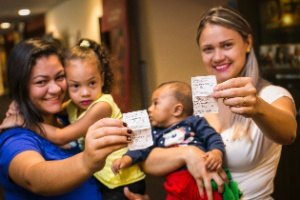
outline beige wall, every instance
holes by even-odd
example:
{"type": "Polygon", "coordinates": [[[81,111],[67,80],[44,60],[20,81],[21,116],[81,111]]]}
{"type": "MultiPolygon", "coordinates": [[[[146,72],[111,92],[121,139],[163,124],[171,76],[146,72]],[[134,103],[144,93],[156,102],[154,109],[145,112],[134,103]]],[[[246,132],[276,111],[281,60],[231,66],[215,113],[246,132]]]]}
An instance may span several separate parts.
{"type": "Polygon", "coordinates": [[[190,82],[190,76],[202,75],[206,72],[201,66],[198,48],[195,39],[198,22],[202,13],[209,7],[226,3],[228,0],[149,0],[140,1],[140,20],[140,26],[142,53],[142,57],[147,63],[149,79],[149,88],[151,92],[155,86],[163,82],[173,80],[178,80],[190,82]]]}
{"type": "MultiPolygon", "coordinates": [[[[205,74],[205,70],[201,66],[198,48],[195,39],[196,30],[200,16],[209,7],[226,3],[228,0],[138,0],[139,25],[139,40],[141,59],[146,62],[147,71],[148,87],[149,94],[145,95],[149,97],[151,92],[155,86],[163,82],[173,80],[178,80],[190,82],[191,76],[201,75],[205,74]]],[[[47,32],[52,32],[55,36],[66,40],[72,46],[79,36],[88,37],[97,41],[100,41],[99,18],[102,14],[102,2],[99,0],[68,0],[51,10],[46,16],[46,20],[47,32]]],[[[140,105],[134,105],[131,107],[136,108],[140,105]]],[[[132,99],[142,98],[139,96],[132,99]]],[[[146,105],[150,104],[146,101],[146,105]]]]}
{"type": "Polygon", "coordinates": [[[102,15],[102,4],[101,0],[69,0],[62,3],[49,11],[46,15],[46,29],[47,33],[53,33],[54,36],[59,38],[63,40],[71,46],[81,37],[86,37],[94,40],[100,42],[100,36],[99,19],[102,15]]]}

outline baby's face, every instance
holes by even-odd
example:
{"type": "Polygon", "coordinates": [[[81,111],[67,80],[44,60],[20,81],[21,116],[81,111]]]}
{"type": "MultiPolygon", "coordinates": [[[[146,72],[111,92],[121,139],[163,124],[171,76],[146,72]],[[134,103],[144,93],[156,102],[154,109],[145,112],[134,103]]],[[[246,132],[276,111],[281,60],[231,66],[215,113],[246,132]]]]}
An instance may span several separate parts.
{"type": "Polygon", "coordinates": [[[102,88],[103,82],[102,77],[96,63],[85,60],[78,59],[74,59],[69,61],[66,66],[65,69],[68,86],[69,95],[72,100],[76,105],[78,107],[83,110],[87,109],[90,104],[94,101],[98,99],[102,94],[102,88]]]}
{"type": "Polygon", "coordinates": [[[169,127],[172,124],[173,118],[174,109],[177,102],[177,101],[170,90],[166,87],[161,87],[163,88],[159,88],[153,92],[152,97],[152,102],[148,110],[150,121],[152,126],[160,127],[165,128],[169,127]]]}

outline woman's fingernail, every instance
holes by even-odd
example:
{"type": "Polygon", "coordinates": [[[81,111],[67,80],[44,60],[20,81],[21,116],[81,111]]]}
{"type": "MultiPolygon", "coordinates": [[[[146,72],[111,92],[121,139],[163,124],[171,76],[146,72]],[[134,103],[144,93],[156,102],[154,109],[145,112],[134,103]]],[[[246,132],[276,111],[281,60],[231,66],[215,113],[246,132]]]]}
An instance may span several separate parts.
{"type": "Polygon", "coordinates": [[[126,127],[127,127],[127,123],[123,122],[123,126],[126,127]]]}
{"type": "Polygon", "coordinates": [[[131,141],[132,140],[130,136],[127,136],[127,141],[131,141]]]}
{"type": "Polygon", "coordinates": [[[133,132],[131,131],[133,130],[129,129],[128,128],[127,133],[131,134],[133,132]]]}

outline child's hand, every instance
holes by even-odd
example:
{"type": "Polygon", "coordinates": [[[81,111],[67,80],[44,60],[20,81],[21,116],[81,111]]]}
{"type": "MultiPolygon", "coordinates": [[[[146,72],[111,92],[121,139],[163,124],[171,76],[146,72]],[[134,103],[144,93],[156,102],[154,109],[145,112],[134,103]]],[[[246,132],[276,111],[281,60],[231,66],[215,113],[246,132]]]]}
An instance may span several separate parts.
{"type": "Polygon", "coordinates": [[[24,125],[24,121],[23,117],[19,114],[10,114],[10,115],[5,117],[3,121],[0,125],[0,130],[2,130],[6,128],[9,128],[17,126],[22,126],[24,125]]]}
{"type": "Polygon", "coordinates": [[[213,150],[206,153],[205,161],[205,165],[208,170],[214,171],[220,169],[222,166],[222,159],[223,155],[221,151],[216,149],[213,150]]]}
{"type": "Polygon", "coordinates": [[[125,154],[122,158],[116,159],[113,161],[112,166],[112,170],[114,174],[120,173],[119,172],[119,170],[123,168],[126,168],[132,165],[132,158],[126,155],[125,154]]]}
{"type": "Polygon", "coordinates": [[[8,117],[12,115],[16,115],[19,114],[19,109],[18,104],[14,101],[12,101],[9,106],[8,110],[6,112],[6,117],[8,117]]]}

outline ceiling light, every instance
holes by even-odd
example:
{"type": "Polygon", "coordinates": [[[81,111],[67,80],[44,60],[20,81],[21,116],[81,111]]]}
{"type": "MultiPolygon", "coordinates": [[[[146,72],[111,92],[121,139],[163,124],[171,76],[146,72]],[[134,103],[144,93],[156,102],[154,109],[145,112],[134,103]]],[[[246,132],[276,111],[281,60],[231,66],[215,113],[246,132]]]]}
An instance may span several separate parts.
{"type": "Polygon", "coordinates": [[[32,12],[28,9],[20,9],[18,12],[19,15],[22,16],[26,16],[30,14],[32,12]]]}
{"type": "Polygon", "coordinates": [[[284,13],[282,16],[282,22],[284,26],[289,26],[293,25],[294,22],[293,15],[289,13],[284,13]]]}
{"type": "Polygon", "coordinates": [[[4,22],[0,24],[0,28],[3,29],[9,29],[11,26],[11,24],[7,22],[4,22]]]}

